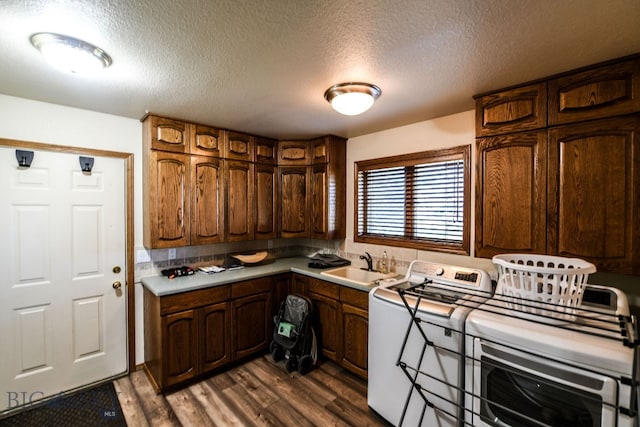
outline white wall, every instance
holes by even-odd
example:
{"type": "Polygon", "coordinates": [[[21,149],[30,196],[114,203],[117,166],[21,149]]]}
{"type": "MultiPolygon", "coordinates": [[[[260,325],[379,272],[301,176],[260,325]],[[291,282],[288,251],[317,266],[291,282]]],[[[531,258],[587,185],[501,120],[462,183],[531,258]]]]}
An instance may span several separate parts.
{"type": "MultiPolygon", "coordinates": [[[[471,110],[464,112],[349,139],[347,143],[347,237],[342,250],[352,253],[363,253],[367,250],[375,259],[380,258],[385,249],[391,259],[397,261],[399,266],[398,270],[402,273],[402,260],[409,261],[415,259],[431,260],[458,265],[476,266],[491,271],[496,271],[490,260],[464,256],[377,245],[357,243],[353,242],[354,230],[354,162],[369,159],[465,145],[472,145],[471,202],[471,243],[474,239],[475,173],[474,175],[476,158],[475,145],[475,111],[471,110]]],[[[473,256],[473,243],[470,251],[473,256]]]]}
{"type": "MultiPolygon", "coordinates": [[[[0,94],[0,137],[59,145],[100,149],[130,153],[134,154],[134,246],[142,249],[142,127],[138,120],[8,96],[0,94]]],[[[385,249],[392,260],[430,259],[455,264],[477,265],[488,270],[494,269],[489,260],[399,248],[353,243],[353,186],[354,161],[408,153],[471,144],[473,165],[475,161],[475,144],[474,111],[467,111],[462,113],[387,130],[350,139],[347,144],[347,238],[340,249],[353,253],[368,251],[375,257],[380,257],[385,249]]],[[[144,361],[142,309],[142,290],[140,284],[136,284],[136,365],[144,361]]],[[[472,204],[473,200],[474,177],[472,173],[472,204]]],[[[473,243],[473,208],[471,230],[473,243]]]]}
{"type": "MultiPolygon", "coordinates": [[[[0,94],[0,137],[8,139],[22,140],[50,144],[132,153],[134,157],[134,246],[142,247],[142,126],[138,120],[46,103],[8,96],[0,94]]],[[[136,284],[136,363],[142,363],[144,359],[143,347],[142,300],[142,290],[140,284],[136,284]]]]}

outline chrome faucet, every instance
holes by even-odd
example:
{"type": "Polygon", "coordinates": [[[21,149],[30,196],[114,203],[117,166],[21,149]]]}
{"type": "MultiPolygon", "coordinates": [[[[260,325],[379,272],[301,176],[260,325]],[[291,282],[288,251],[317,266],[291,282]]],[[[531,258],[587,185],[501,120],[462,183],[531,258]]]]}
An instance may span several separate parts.
{"type": "Polygon", "coordinates": [[[360,258],[361,259],[365,260],[367,263],[367,270],[369,271],[373,271],[373,261],[371,255],[367,252],[365,252],[365,255],[361,255],[360,258]]]}

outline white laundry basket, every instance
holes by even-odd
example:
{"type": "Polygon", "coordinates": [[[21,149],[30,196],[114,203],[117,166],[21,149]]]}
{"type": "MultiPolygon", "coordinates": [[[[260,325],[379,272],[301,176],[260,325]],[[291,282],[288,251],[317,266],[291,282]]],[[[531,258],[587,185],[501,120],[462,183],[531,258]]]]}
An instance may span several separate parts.
{"type": "Polygon", "coordinates": [[[582,302],[583,293],[589,275],[597,270],[594,265],[582,259],[532,254],[501,254],[493,257],[493,263],[497,265],[499,272],[498,288],[495,293],[505,296],[509,305],[517,312],[556,317],[563,317],[582,302]]]}

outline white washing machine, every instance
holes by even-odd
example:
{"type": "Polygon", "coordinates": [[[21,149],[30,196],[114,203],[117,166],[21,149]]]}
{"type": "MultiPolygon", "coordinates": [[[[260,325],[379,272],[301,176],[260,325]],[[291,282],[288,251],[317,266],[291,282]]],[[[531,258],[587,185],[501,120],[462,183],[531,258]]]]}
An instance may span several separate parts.
{"type": "Polygon", "coordinates": [[[368,406],[394,426],[459,426],[464,418],[463,407],[464,367],[464,328],[466,316],[476,306],[491,296],[492,290],[491,278],[483,270],[413,260],[405,277],[397,281],[388,281],[369,293],[368,406]],[[414,310],[418,324],[412,320],[410,309],[414,310]]]}

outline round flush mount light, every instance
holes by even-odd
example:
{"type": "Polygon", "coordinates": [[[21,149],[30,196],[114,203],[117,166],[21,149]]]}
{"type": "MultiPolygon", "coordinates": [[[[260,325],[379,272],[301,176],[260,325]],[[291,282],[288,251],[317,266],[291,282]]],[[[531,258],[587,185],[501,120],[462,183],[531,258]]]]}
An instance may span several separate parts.
{"type": "Polygon", "coordinates": [[[53,33],[38,33],[31,36],[31,44],[38,49],[48,63],[62,71],[75,74],[80,74],[84,75],[96,72],[111,65],[112,59],[105,51],[100,48],[81,40],[67,36],[53,33]]]}
{"type": "Polygon", "coordinates": [[[335,84],[325,91],[324,96],[325,98],[337,112],[346,115],[357,115],[367,111],[381,94],[381,89],[374,85],[368,83],[354,82],[335,84]]]}

